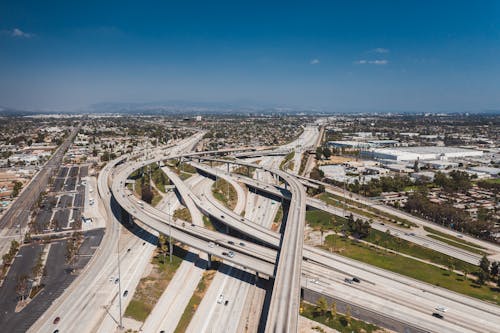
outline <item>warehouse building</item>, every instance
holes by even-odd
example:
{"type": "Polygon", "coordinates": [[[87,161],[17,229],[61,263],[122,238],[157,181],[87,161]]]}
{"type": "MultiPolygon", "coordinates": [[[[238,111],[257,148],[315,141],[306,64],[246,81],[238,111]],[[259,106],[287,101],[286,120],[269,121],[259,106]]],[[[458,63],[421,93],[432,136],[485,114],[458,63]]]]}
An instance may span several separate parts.
{"type": "Polygon", "coordinates": [[[471,157],[479,157],[483,155],[483,152],[479,150],[451,147],[422,146],[418,147],[405,147],[372,149],[364,155],[378,160],[401,161],[412,161],[419,160],[423,161],[434,160],[444,160],[471,157]]]}

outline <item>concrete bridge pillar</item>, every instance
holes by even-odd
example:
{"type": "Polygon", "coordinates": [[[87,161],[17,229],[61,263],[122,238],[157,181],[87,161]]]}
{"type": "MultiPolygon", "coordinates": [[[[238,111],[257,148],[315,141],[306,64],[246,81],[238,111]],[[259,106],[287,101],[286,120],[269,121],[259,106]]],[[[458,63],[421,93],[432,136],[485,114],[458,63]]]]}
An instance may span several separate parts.
{"type": "Polygon", "coordinates": [[[207,254],[207,268],[211,268],[211,264],[212,258],[211,254],[207,254]]]}
{"type": "Polygon", "coordinates": [[[230,164],[228,161],[227,166],[227,172],[229,175],[230,171],[230,164]]]}

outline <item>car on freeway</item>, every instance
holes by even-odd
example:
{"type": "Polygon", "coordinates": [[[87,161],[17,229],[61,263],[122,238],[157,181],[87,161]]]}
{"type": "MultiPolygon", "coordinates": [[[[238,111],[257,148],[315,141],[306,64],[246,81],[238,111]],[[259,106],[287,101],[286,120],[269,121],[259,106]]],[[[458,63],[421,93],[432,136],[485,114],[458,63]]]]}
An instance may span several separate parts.
{"type": "Polygon", "coordinates": [[[353,282],[360,283],[361,282],[359,278],[355,277],[353,277],[352,280],[353,282]]]}
{"type": "Polygon", "coordinates": [[[211,242],[209,242],[208,245],[211,249],[212,248],[215,246],[215,243],[211,242]]]}
{"type": "Polygon", "coordinates": [[[229,254],[226,252],[222,252],[222,256],[223,255],[225,256],[229,254]]]}
{"type": "Polygon", "coordinates": [[[116,278],[114,281],[115,284],[118,284],[119,280],[119,278],[116,278]]]}
{"type": "Polygon", "coordinates": [[[225,218],[224,215],[220,215],[221,218],[225,218]]]}
{"type": "Polygon", "coordinates": [[[125,290],[123,294],[123,297],[126,297],[128,294],[128,290],[125,290]]]}
{"type": "Polygon", "coordinates": [[[224,300],[224,295],[222,294],[221,293],[217,299],[217,303],[219,304],[222,304],[224,300]]]}
{"type": "Polygon", "coordinates": [[[228,244],[234,245],[234,241],[228,241],[228,244]]]}
{"type": "Polygon", "coordinates": [[[436,310],[444,313],[447,312],[448,308],[444,307],[446,306],[439,305],[434,309],[436,310]]]}
{"type": "Polygon", "coordinates": [[[445,317],[439,313],[435,312],[431,314],[433,315],[432,316],[437,318],[442,319],[445,317]]]}
{"type": "Polygon", "coordinates": [[[225,306],[227,306],[229,302],[227,299],[224,303],[225,306]]]}
{"type": "Polygon", "coordinates": [[[60,321],[60,317],[56,317],[53,322],[53,324],[58,324],[60,321]]]}
{"type": "Polygon", "coordinates": [[[241,242],[238,244],[241,246],[245,246],[245,243],[241,242]]]}
{"type": "Polygon", "coordinates": [[[343,280],[347,283],[352,284],[353,282],[351,279],[347,278],[346,278],[343,280]]]}
{"type": "Polygon", "coordinates": [[[229,256],[227,257],[233,258],[235,255],[233,251],[229,251],[227,255],[229,256]]]}

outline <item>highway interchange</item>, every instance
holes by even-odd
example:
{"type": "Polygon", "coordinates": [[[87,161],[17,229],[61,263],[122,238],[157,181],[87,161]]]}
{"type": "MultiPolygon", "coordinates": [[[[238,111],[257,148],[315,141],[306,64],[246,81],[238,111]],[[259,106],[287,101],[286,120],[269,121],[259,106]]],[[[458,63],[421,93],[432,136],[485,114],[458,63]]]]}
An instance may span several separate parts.
{"type": "MultiPolygon", "coordinates": [[[[144,228],[141,232],[153,243],[156,232],[171,234],[174,239],[191,247],[192,262],[186,260],[170,284],[175,285],[183,281],[190,281],[178,296],[173,288],[167,288],[159,303],[166,308],[156,306],[144,326],[152,331],[174,331],[175,325],[167,317],[173,304],[179,305],[186,304],[201,276],[203,269],[194,264],[204,252],[222,258],[226,264],[223,274],[218,274],[189,327],[189,332],[212,332],[215,328],[224,328],[224,332],[240,332],[244,326],[250,332],[260,324],[248,314],[261,315],[254,307],[263,308],[266,291],[255,283],[254,272],[274,282],[267,317],[266,332],[292,332],[297,330],[300,289],[312,290],[397,321],[401,325],[414,331],[453,332],[495,332],[500,324],[498,307],[337,255],[308,246],[303,246],[305,210],[306,205],[340,214],[339,209],[306,198],[304,187],[296,178],[277,168],[280,158],[275,156],[262,157],[259,165],[246,162],[239,163],[257,168],[256,176],[259,180],[247,178],[205,165],[192,164],[205,174],[215,174],[228,180],[238,188],[238,208],[233,212],[216,202],[207,190],[213,181],[197,174],[187,184],[164,168],[194,218],[193,224],[180,221],[168,225],[171,220],[168,213],[138,202],[124,185],[128,175],[142,166],[169,158],[202,156],[188,154],[203,133],[199,133],[176,147],[152,152],[148,156],[122,157],[108,164],[99,175],[99,194],[106,212],[107,229],[101,247],[85,271],[49,309],[51,317],[43,316],[32,328],[33,332],[51,332],[53,314],[64,313],[64,319],[59,326],[61,330],[96,331],[106,332],[116,326],[119,315],[119,286],[110,283],[110,276],[116,276],[116,250],[120,248],[123,288],[132,291],[140,278],[139,271],[148,261],[154,246],[132,235],[126,242],[132,253],[128,253],[124,246],[117,246],[120,236],[121,226],[112,210],[122,206],[144,228]],[[257,240],[259,244],[202,228],[200,211],[257,240]],[[280,200],[288,200],[289,206],[287,221],[282,234],[269,230],[280,200]],[[444,305],[451,310],[444,321],[429,315],[437,304],[444,305]],[[229,307],[220,307],[214,299],[223,294],[231,301],[229,307]],[[264,196],[241,189],[242,184],[273,195],[264,196]],[[274,183],[277,175],[288,184],[286,193],[274,183]],[[364,283],[354,285],[345,283],[344,278],[358,276],[364,283]],[[218,320],[207,324],[200,319],[208,316],[218,320]],[[223,255],[229,249],[236,253],[233,258],[223,255]],[[408,298],[415,299],[409,305],[408,298]],[[100,310],[84,311],[91,308],[100,310]]],[[[417,243],[424,241],[438,250],[466,261],[477,263],[478,258],[465,251],[441,244],[435,244],[417,235],[406,235],[402,231],[401,237],[417,243]]],[[[374,223],[372,227],[382,230],[384,226],[374,223]]]]}

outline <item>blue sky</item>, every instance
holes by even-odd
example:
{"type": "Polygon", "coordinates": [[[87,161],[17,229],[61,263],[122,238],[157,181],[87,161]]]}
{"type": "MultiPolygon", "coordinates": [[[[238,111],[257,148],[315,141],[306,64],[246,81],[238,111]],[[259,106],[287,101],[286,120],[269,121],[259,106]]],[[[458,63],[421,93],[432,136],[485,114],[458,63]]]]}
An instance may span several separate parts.
{"type": "Polygon", "coordinates": [[[79,109],[98,102],[152,102],[173,100],[281,105],[337,111],[476,111],[500,108],[500,1],[272,1],[106,1],[16,1],[0,2],[0,105],[27,109],[79,109]]]}

